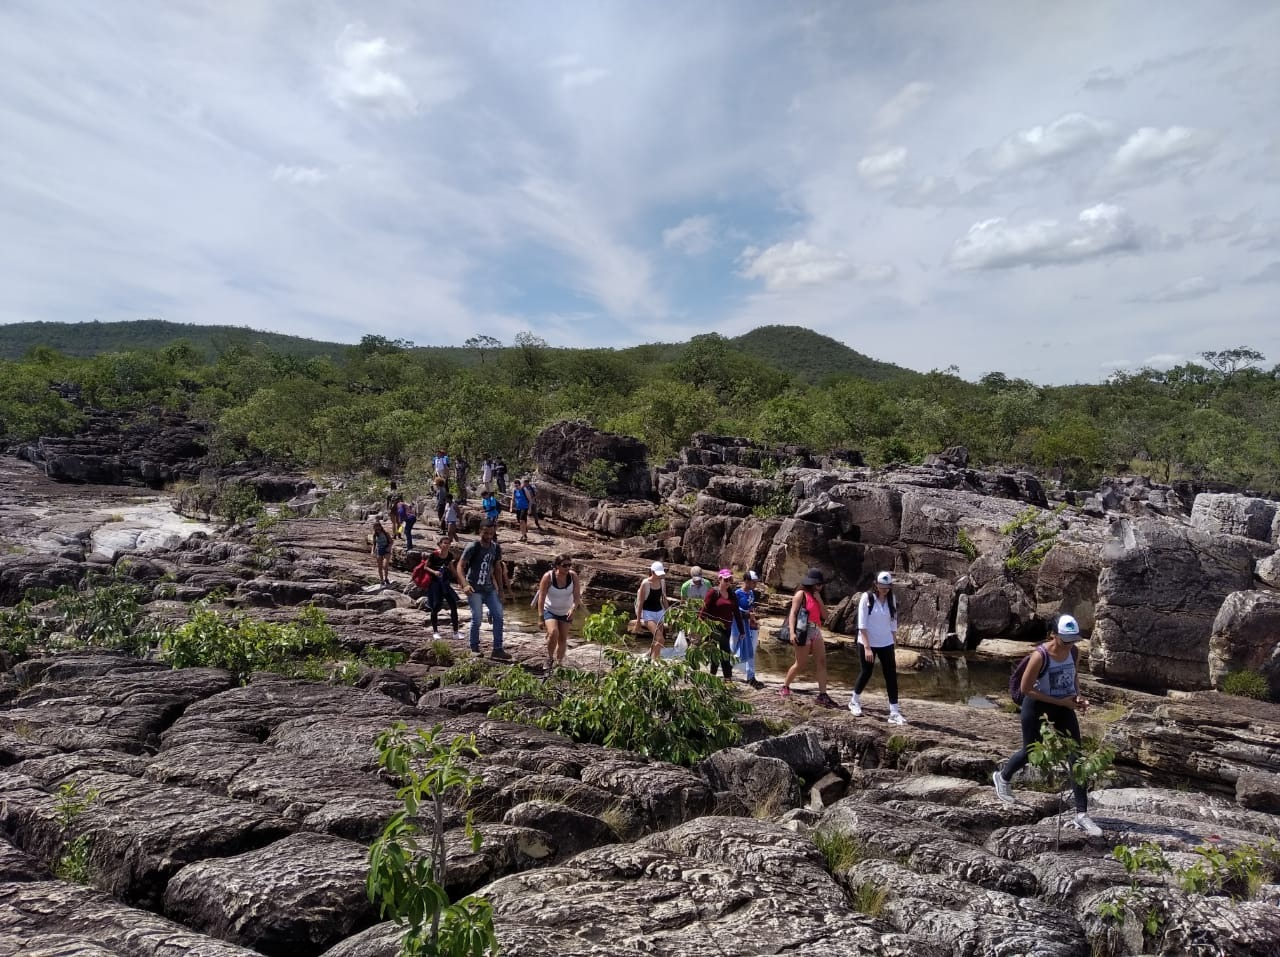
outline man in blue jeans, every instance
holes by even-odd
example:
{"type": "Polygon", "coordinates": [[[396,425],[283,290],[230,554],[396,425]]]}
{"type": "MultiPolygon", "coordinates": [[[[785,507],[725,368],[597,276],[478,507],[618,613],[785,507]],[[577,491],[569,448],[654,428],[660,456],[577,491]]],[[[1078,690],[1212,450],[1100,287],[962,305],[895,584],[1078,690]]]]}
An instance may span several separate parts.
{"type": "Polygon", "coordinates": [[[499,660],[510,660],[510,655],[503,648],[503,608],[501,600],[501,592],[511,593],[501,553],[501,547],[495,540],[495,528],[490,522],[481,527],[480,538],[468,545],[459,560],[456,578],[462,582],[471,612],[470,649],[477,654],[481,653],[479,638],[483,608],[488,608],[493,632],[492,658],[499,660]]]}

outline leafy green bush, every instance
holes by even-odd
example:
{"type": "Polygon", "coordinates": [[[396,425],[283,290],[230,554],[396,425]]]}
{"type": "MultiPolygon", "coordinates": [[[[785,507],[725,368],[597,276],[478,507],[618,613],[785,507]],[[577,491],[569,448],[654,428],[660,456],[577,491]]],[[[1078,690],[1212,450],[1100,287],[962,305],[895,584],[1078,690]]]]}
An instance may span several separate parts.
{"type": "Polygon", "coordinates": [[[791,516],[794,510],[795,505],[790,492],[784,488],[778,488],[773,491],[766,503],[752,507],[752,516],[765,519],[791,516]]]}
{"type": "Polygon", "coordinates": [[[113,576],[91,576],[78,586],[63,586],[47,597],[52,607],[32,636],[51,646],[74,648],[119,650],[141,656],[159,639],[155,627],[148,625],[142,605],[144,599],[149,598],[149,589],[145,586],[113,576]]]}
{"type": "MultiPolygon", "coordinates": [[[[1057,731],[1046,716],[1042,716],[1039,740],[1029,747],[1028,762],[1049,782],[1051,793],[1058,793],[1068,780],[1087,788],[1108,775],[1115,759],[1115,751],[1107,747],[1084,747],[1072,738],[1057,731]]],[[[1055,815],[1055,850],[1060,839],[1061,815],[1055,815]]]]}
{"type": "Polygon", "coordinates": [[[1005,569],[1015,574],[1037,568],[1056,542],[1059,532],[1056,519],[1067,506],[1064,502],[1047,513],[1033,506],[1029,507],[1000,529],[1001,533],[1012,537],[1010,552],[1003,564],[1005,569]]]}
{"type": "Polygon", "coordinates": [[[957,540],[958,546],[969,561],[974,561],[980,555],[977,546],[964,528],[958,528],[957,535],[957,540]]]}
{"type": "Polygon", "coordinates": [[[571,480],[572,484],[590,497],[597,499],[606,498],[610,489],[617,480],[620,469],[620,465],[601,458],[596,458],[587,463],[575,472],[571,480]]]}
{"type": "Polygon", "coordinates": [[[203,603],[198,603],[191,609],[188,621],[164,636],[161,647],[163,658],[175,667],[219,667],[232,671],[243,678],[254,671],[271,671],[296,675],[307,659],[330,660],[343,657],[336,633],[328,624],[323,611],[314,607],[305,608],[293,622],[285,624],[270,623],[238,615],[223,615],[203,603]]]}
{"type": "Polygon", "coordinates": [[[261,515],[263,510],[256,491],[253,487],[241,482],[233,481],[221,486],[213,507],[216,514],[221,515],[229,524],[236,524],[261,515]]]}
{"type": "MultiPolygon", "coordinates": [[[[604,647],[602,653],[612,667],[602,674],[560,668],[547,681],[538,681],[519,669],[509,669],[498,688],[505,702],[490,712],[495,717],[531,723],[581,741],[627,750],[687,766],[718,750],[736,743],[742,735],[736,717],[751,711],[750,706],[738,699],[722,679],[706,670],[707,663],[722,654],[716,644],[705,642],[689,649],[684,660],[655,662],[619,647],[604,647]]],[[[602,642],[620,641],[627,617],[608,604],[602,612],[589,618],[584,632],[602,642]]]]}
{"type": "Polygon", "coordinates": [[[1229,673],[1221,679],[1221,690],[1226,694],[1266,701],[1270,699],[1270,690],[1268,682],[1265,676],[1256,671],[1246,669],[1229,673]]]}
{"type": "Polygon", "coordinates": [[[54,875],[62,880],[87,885],[92,877],[91,859],[92,849],[92,838],[87,833],[68,840],[66,836],[75,822],[99,797],[99,790],[91,788],[83,791],[77,781],[71,780],[60,785],[55,805],[55,817],[63,836],[62,847],[54,867],[54,875]]]}
{"type": "Polygon", "coordinates": [[[669,526],[668,520],[664,517],[658,516],[649,519],[642,523],[638,530],[638,534],[644,536],[660,535],[667,530],[669,526]]]}

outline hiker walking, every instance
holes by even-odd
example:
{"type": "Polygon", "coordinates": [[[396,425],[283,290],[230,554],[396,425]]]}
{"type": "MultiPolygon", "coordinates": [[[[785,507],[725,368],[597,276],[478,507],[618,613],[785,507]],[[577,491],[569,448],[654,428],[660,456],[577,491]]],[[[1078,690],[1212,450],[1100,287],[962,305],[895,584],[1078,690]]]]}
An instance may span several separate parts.
{"type": "Polygon", "coordinates": [[[734,596],[741,614],[739,619],[735,620],[733,632],[730,637],[730,647],[736,655],[745,665],[746,675],[745,680],[747,684],[756,689],[762,688],[764,684],[755,677],[755,657],[759,626],[755,611],[755,606],[758,596],[759,576],[754,570],[749,570],[744,574],[742,587],[735,590],[734,596]]]}
{"type": "Polygon", "coordinates": [[[482,463],[481,478],[482,492],[486,494],[491,490],[494,477],[494,464],[491,457],[487,456],[482,463]]]}
{"type": "Polygon", "coordinates": [[[494,462],[494,476],[496,483],[498,493],[501,495],[506,493],[506,480],[508,472],[505,461],[500,457],[494,462]]]}
{"type": "Polygon", "coordinates": [[[524,480],[524,488],[529,504],[530,515],[534,523],[535,529],[539,532],[543,531],[540,522],[541,511],[538,500],[538,490],[531,478],[527,477],[524,480]]]}
{"type": "Polygon", "coordinates": [[[501,510],[501,505],[497,497],[491,489],[486,491],[480,502],[485,514],[485,523],[493,525],[496,530],[501,510]]]}
{"type": "Polygon", "coordinates": [[[511,507],[515,515],[521,542],[527,542],[528,521],[530,505],[530,500],[521,480],[516,478],[513,488],[511,500],[511,507]]]}
{"type": "Polygon", "coordinates": [[[444,478],[438,477],[434,480],[434,494],[437,518],[442,531],[446,529],[444,515],[447,505],[449,495],[447,482],[444,478]]]}
{"type": "Polygon", "coordinates": [[[467,500],[467,478],[469,466],[468,460],[460,453],[454,464],[456,484],[457,486],[457,501],[461,504],[466,504],[467,500]]]}
{"type": "Polygon", "coordinates": [[[389,566],[392,540],[392,536],[383,523],[383,516],[379,515],[373,522],[371,555],[375,558],[375,562],[380,583],[384,585],[390,585],[389,574],[389,566]]]}
{"type": "Polygon", "coordinates": [[[573,561],[570,555],[562,554],[556,557],[553,567],[541,577],[537,592],[532,603],[533,607],[540,608],[547,635],[548,670],[557,665],[563,665],[571,621],[575,611],[581,604],[580,584],[578,577],[573,571],[573,561]]]}
{"type": "Polygon", "coordinates": [[[479,638],[483,609],[488,608],[493,632],[492,658],[499,660],[510,660],[510,654],[503,649],[503,616],[502,593],[510,591],[500,546],[494,539],[494,526],[486,525],[481,528],[479,539],[468,544],[458,561],[457,578],[462,583],[471,613],[469,644],[470,650],[477,654],[481,653],[479,638]]]}
{"type": "Polygon", "coordinates": [[[711,590],[711,584],[704,578],[702,568],[698,566],[692,566],[690,570],[690,578],[683,583],[680,588],[680,596],[682,600],[690,600],[699,604],[703,602],[707,593],[711,590]]]}
{"type": "Polygon", "coordinates": [[[895,644],[895,638],[898,627],[896,600],[892,590],[893,578],[889,570],[877,573],[875,584],[860,597],[858,609],[858,634],[860,653],[861,671],[848,705],[850,712],[857,717],[864,714],[859,697],[873,674],[876,660],[880,660],[890,705],[888,724],[904,725],[908,723],[899,710],[895,644]]]}
{"type": "Polygon", "coordinates": [[[417,518],[416,505],[411,501],[399,503],[400,514],[406,545],[406,550],[414,549],[412,534],[417,518]]]}
{"type": "Polygon", "coordinates": [[[456,639],[460,635],[458,609],[459,599],[453,585],[456,564],[452,551],[452,540],[445,535],[439,541],[438,546],[426,555],[413,573],[414,582],[425,590],[425,603],[430,612],[430,625],[434,638],[439,636],[439,614],[444,604],[448,605],[452,630],[452,637],[456,639]]]}
{"type": "Polygon", "coordinates": [[[443,519],[444,529],[446,536],[455,541],[458,537],[459,511],[452,494],[448,493],[446,496],[446,501],[443,519]]]}
{"type": "Polygon", "coordinates": [[[790,643],[795,647],[795,660],[787,672],[779,692],[780,697],[787,698],[792,695],[791,684],[811,657],[820,691],[815,700],[820,705],[831,708],[839,707],[826,692],[827,676],[824,644],[820,626],[826,610],[820,594],[825,578],[820,568],[810,568],[795,593],[791,602],[787,621],[790,643]]]}
{"type": "MultiPolygon", "coordinates": [[[[1058,616],[1048,641],[1038,646],[1025,660],[1020,686],[1022,747],[992,774],[997,796],[1006,803],[1017,803],[1009,782],[1026,765],[1030,747],[1041,739],[1042,719],[1047,717],[1052,728],[1080,744],[1081,736],[1077,712],[1087,711],[1089,702],[1080,694],[1077,644],[1082,637],[1078,622],[1072,615],[1058,616]]],[[[1072,824],[1092,837],[1101,837],[1102,831],[1088,814],[1088,796],[1086,787],[1072,777],[1072,788],[1076,810],[1072,824]]]]}
{"type": "Polygon", "coordinates": [[[447,482],[448,477],[449,457],[444,447],[437,449],[432,461],[434,474],[436,478],[445,480],[447,482]]]}
{"type": "Polygon", "coordinates": [[[718,572],[717,587],[706,595],[698,617],[712,626],[710,638],[715,641],[721,652],[718,663],[714,658],[709,662],[711,674],[715,673],[718,664],[721,668],[724,680],[728,682],[732,680],[733,657],[730,648],[730,634],[733,629],[745,629],[744,617],[732,590],[733,576],[731,569],[724,568],[718,572]]]}
{"type": "Polygon", "coordinates": [[[665,577],[665,567],[661,561],[654,561],[650,567],[650,573],[641,583],[637,591],[635,607],[636,617],[642,626],[651,636],[650,658],[658,662],[665,643],[665,613],[669,603],[664,591],[665,577]]]}

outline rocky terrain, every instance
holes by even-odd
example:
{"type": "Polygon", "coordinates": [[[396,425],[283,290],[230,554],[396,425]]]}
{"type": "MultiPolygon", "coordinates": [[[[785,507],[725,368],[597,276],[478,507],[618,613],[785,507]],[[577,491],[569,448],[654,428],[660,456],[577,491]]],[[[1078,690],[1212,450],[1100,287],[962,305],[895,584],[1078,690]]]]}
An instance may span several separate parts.
{"type": "MultiPolygon", "coordinates": [[[[8,663],[0,695],[0,955],[149,954],[394,955],[400,930],[379,920],[365,893],[368,846],[399,803],[377,766],[373,739],[394,722],[476,736],[482,785],[469,802],[484,842],[473,852],[463,833],[461,807],[449,812],[450,893],[482,892],[492,903],[505,955],[670,954],[1280,954],[1280,896],[1272,841],[1280,838],[1280,713],[1274,705],[1211,691],[1226,675],[1249,667],[1277,687],[1276,508],[1266,500],[1117,481],[1059,511],[1032,475],[976,473],[955,449],[924,466],[886,470],[703,436],[676,462],[645,468],[643,449],[570,423],[546,432],[535,450],[547,532],[525,545],[502,540],[518,586],[527,589],[558,551],[576,555],[591,605],[630,595],[650,559],[761,570],[772,616],[810,564],[826,569],[836,632],[850,630],[853,599],[878,568],[895,569],[903,610],[902,644],[925,652],[1023,652],[1055,613],[1073,612],[1091,634],[1088,733],[1117,749],[1114,779],[1090,797],[1101,839],[1058,827],[1062,799],[1049,788],[1018,790],[1019,806],[996,801],[990,772],[1019,742],[1015,715],[907,698],[908,727],[815,707],[810,682],[792,700],[738,686],[755,713],[743,718],[744,741],[686,769],[488,717],[495,695],[484,685],[446,684],[400,553],[391,589],[374,588],[365,517],[378,503],[353,501],[334,518],[306,517],[216,531],[202,524],[150,536],[170,501],[129,488],[59,484],[27,462],[0,460],[0,606],[106,568],[149,589],[153,617],[178,622],[197,599],[267,620],[288,620],[307,602],[322,607],[347,648],[401,651],[409,660],[394,670],[366,670],[356,687],[257,673],[247,676],[74,648],[8,663]],[[1203,851],[1259,850],[1251,888],[1184,890],[1173,872],[1126,871],[1111,848],[1156,844],[1176,873],[1202,860],[1203,851]],[[592,501],[571,484],[575,468],[611,456],[622,463],[617,497],[592,501]],[[83,884],[54,878],[70,841],[88,848],[83,884]],[[129,506],[141,508],[132,544],[100,535],[129,506]],[[70,815],[68,793],[98,796],[70,815]]],[[[300,514],[322,497],[299,478],[274,476],[260,483],[264,498],[292,496],[300,514]]],[[[540,668],[542,639],[516,628],[507,641],[519,667],[540,668]]],[[[574,641],[569,663],[593,668],[599,653],[574,641]]],[[[885,712],[878,679],[868,691],[868,715],[885,712]]]]}

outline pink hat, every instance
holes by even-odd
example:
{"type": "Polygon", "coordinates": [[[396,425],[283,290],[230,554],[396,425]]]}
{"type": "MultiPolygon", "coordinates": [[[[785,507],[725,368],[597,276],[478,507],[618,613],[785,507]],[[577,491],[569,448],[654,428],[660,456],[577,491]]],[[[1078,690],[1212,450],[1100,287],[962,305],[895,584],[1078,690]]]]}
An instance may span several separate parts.
{"type": "Polygon", "coordinates": [[[727,568],[721,568],[717,576],[721,579],[733,579],[733,574],[731,570],[727,568]]]}

